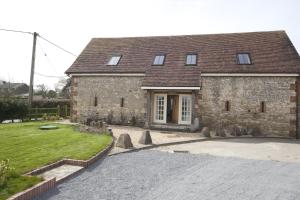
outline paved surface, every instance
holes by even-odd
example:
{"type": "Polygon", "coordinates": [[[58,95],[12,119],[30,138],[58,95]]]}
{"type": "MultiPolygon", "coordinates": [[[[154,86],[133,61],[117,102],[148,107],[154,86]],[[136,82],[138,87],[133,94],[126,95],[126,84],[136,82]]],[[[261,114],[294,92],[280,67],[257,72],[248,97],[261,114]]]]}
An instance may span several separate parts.
{"type": "Polygon", "coordinates": [[[70,165],[65,164],[65,165],[60,166],[51,170],[45,172],[39,175],[40,176],[41,176],[46,180],[50,179],[54,177],[56,177],[56,179],[57,181],[65,177],[82,169],[83,167],[78,166],[70,165]]]}
{"type": "Polygon", "coordinates": [[[234,139],[232,138],[228,140],[208,141],[177,145],[154,148],[157,150],[169,152],[178,151],[188,151],[193,154],[208,154],[218,156],[223,156],[236,157],[250,159],[265,160],[269,160],[289,162],[296,162],[300,163],[300,141],[289,139],[274,139],[266,138],[268,139],[260,138],[238,138],[234,139]]]}
{"type": "Polygon", "coordinates": [[[248,200],[252,199],[261,200],[272,200],[279,199],[288,200],[299,199],[300,195],[300,163],[291,163],[271,161],[245,159],[229,157],[219,157],[208,155],[199,154],[199,155],[179,153],[171,153],[149,150],[132,153],[122,154],[108,157],[103,161],[96,164],[76,177],[65,182],[49,192],[40,197],[40,199],[97,199],[116,200],[114,199],[130,200],[134,199],[143,200],[157,199],[164,200],[191,200],[195,199],[226,200],[239,199],[248,200]]]}
{"type": "MultiPolygon", "coordinates": [[[[195,139],[204,138],[200,133],[179,132],[173,131],[168,131],[150,130],[150,133],[152,138],[152,142],[155,144],[183,141],[195,139]]],[[[128,126],[118,126],[110,125],[109,128],[112,128],[113,134],[116,138],[118,138],[120,134],[127,133],[130,135],[134,148],[138,148],[146,146],[146,145],[139,144],[138,142],[142,134],[145,129],[136,127],[128,126]]],[[[110,154],[112,154],[120,152],[128,151],[128,150],[116,147],[114,147],[110,154]]]]}

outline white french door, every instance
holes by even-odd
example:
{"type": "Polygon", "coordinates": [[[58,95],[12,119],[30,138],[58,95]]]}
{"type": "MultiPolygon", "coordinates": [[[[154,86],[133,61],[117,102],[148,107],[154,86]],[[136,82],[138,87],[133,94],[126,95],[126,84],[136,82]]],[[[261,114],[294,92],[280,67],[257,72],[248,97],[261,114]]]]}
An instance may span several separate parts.
{"type": "Polygon", "coordinates": [[[191,111],[192,104],[191,95],[182,94],[180,95],[179,96],[179,124],[191,124],[191,111]]]}
{"type": "Polygon", "coordinates": [[[154,122],[162,123],[166,123],[167,113],[167,94],[155,94],[154,97],[154,122]]]}

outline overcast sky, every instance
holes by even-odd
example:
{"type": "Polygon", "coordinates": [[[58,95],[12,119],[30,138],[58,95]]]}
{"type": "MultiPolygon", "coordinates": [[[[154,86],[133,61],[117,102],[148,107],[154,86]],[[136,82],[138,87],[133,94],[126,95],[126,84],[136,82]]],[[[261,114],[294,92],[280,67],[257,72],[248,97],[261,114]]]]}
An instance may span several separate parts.
{"type": "MultiPolygon", "coordinates": [[[[12,29],[32,32],[36,31],[42,36],[77,55],[82,51],[92,37],[113,37],[136,36],[171,35],[222,33],[280,30],[285,30],[300,53],[300,0],[294,0],[94,0],[35,0],[1,0],[0,5],[0,28],[12,29]]],[[[32,43],[32,35],[0,31],[0,79],[9,81],[29,83],[32,43]]],[[[76,57],[64,52],[41,39],[38,37],[36,67],[36,72],[42,74],[53,76],[64,76],[64,72],[74,61],[76,57]]],[[[35,85],[44,83],[51,89],[59,78],[48,78],[35,74],[35,85]]]]}

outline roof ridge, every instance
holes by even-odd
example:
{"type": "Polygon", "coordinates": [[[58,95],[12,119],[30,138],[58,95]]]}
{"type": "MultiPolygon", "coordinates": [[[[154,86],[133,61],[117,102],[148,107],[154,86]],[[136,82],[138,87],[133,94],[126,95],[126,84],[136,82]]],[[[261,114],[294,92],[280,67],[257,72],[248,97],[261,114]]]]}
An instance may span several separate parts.
{"type": "Polygon", "coordinates": [[[199,34],[192,34],[174,35],[161,35],[143,36],[133,36],[115,37],[93,37],[92,40],[95,39],[128,39],[145,38],[159,38],[176,37],[180,37],[197,36],[210,36],[217,35],[215,36],[224,35],[232,35],[239,34],[239,35],[243,34],[247,34],[264,33],[286,33],[286,31],[284,30],[274,30],[272,31],[259,31],[241,32],[235,32],[221,33],[217,33],[199,34]]]}

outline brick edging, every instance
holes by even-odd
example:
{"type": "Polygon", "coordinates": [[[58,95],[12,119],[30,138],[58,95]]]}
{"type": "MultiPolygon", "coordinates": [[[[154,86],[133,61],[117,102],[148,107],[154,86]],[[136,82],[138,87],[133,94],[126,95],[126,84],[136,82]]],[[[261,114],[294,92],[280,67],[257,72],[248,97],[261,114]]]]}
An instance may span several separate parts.
{"type": "Polygon", "coordinates": [[[110,144],[106,148],[99,152],[95,155],[89,159],[87,160],[66,159],[63,159],[53,163],[36,169],[25,174],[26,175],[35,175],[40,174],[44,172],[60,166],[66,164],[80,166],[85,168],[92,164],[96,161],[101,158],[109,151],[110,151],[114,144],[115,139],[113,138],[110,144]]]}
{"type": "Polygon", "coordinates": [[[34,170],[24,174],[25,176],[36,175],[52,169],[60,166],[64,164],[67,164],[80,166],[84,167],[81,170],[74,172],[65,177],[60,180],[57,181],[55,177],[48,180],[44,180],[44,181],[37,184],[32,187],[11,196],[8,200],[29,200],[53,188],[71,176],[72,176],[80,172],[98,160],[104,157],[111,149],[114,145],[115,139],[113,138],[111,142],[106,148],[99,152],[88,160],[63,159],[53,163],[34,170]]]}
{"type": "Polygon", "coordinates": [[[294,138],[286,137],[275,137],[262,136],[258,137],[224,137],[208,138],[204,138],[188,140],[172,142],[168,143],[154,144],[142,147],[131,149],[130,149],[126,151],[114,153],[108,156],[112,156],[125,153],[138,152],[136,151],[151,149],[164,146],[168,146],[184,144],[199,142],[209,141],[218,140],[238,139],[277,139],[282,139],[295,140],[294,138]]]}
{"type": "Polygon", "coordinates": [[[51,178],[53,179],[46,180],[31,187],[8,198],[7,200],[28,200],[33,198],[55,187],[56,185],[56,178],[51,178]]]}

